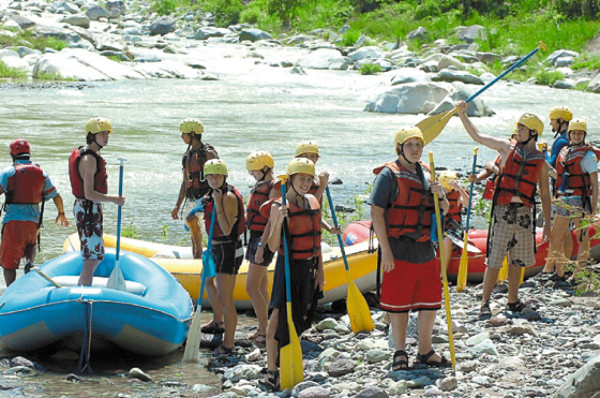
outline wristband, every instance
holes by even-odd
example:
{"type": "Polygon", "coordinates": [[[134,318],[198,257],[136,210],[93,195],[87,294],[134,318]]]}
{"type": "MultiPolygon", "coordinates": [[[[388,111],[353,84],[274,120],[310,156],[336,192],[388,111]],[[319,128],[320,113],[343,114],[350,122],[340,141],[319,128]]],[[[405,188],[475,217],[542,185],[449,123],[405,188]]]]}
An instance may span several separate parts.
{"type": "Polygon", "coordinates": [[[263,242],[259,241],[257,246],[259,247],[263,247],[264,249],[264,245],[263,242]]]}
{"type": "Polygon", "coordinates": [[[64,215],[66,214],[63,212],[58,212],[59,217],[61,215],[65,216],[64,215]]]}

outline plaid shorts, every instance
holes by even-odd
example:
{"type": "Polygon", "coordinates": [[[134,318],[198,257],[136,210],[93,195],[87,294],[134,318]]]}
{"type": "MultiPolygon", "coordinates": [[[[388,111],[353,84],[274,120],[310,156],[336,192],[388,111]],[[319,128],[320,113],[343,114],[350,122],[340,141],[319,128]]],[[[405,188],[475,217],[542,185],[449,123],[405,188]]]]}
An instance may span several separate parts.
{"type": "Polygon", "coordinates": [[[489,245],[489,250],[487,254],[486,264],[489,268],[500,269],[504,259],[508,253],[510,263],[517,266],[524,267],[536,264],[535,253],[535,245],[534,226],[532,216],[533,212],[530,207],[523,205],[495,205],[494,217],[489,245]]]}

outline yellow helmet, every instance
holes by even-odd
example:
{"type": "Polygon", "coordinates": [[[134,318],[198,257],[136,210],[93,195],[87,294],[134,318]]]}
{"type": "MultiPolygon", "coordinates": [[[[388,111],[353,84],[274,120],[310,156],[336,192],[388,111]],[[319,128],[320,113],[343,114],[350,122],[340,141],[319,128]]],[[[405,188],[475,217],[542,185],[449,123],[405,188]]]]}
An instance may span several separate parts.
{"type": "Polygon", "coordinates": [[[227,176],[228,172],[226,164],[220,159],[211,159],[206,162],[204,166],[204,176],[213,175],[223,175],[227,176]]]}
{"type": "Polygon", "coordinates": [[[512,130],[510,134],[510,138],[513,138],[516,134],[517,136],[518,130],[518,123],[516,123],[512,130]]]}
{"type": "Polygon", "coordinates": [[[179,127],[179,131],[183,133],[189,133],[202,134],[204,131],[203,125],[201,121],[197,119],[191,118],[187,118],[180,122],[179,127]]]}
{"type": "Polygon", "coordinates": [[[568,129],[569,132],[573,130],[580,130],[586,132],[587,132],[587,125],[585,120],[581,119],[573,119],[575,120],[571,120],[569,124],[568,129]]]}
{"type": "Polygon", "coordinates": [[[517,124],[522,124],[530,130],[535,130],[540,138],[541,137],[544,126],[543,122],[535,115],[530,113],[525,113],[518,119],[517,124]]]}
{"type": "Polygon", "coordinates": [[[549,114],[549,118],[552,119],[559,119],[561,118],[567,122],[571,120],[573,116],[572,113],[568,108],[564,107],[556,107],[552,109],[551,109],[549,114]]]}
{"type": "Polygon", "coordinates": [[[293,158],[289,163],[287,169],[287,173],[289,177],[295,174],[301,173],[310,175],[314,177],[315,175],[315,167],[314,163],[310,160],[305,158],[293,158]]]}
{"type": "Polygon", "coordinates": [[[274,167],[274,160],[272,156],[269,152],[263,151],[258,151],[250,154],[246,159],[246,167],[248,171],[262,170],[266,165],[269,169],[274,167]]]}
{"type": "Polygon", "coordinates": [[[313,141],[301,141],[297,146],[295,152],[295,156],[297,157],[305,153],[314,153],[318,155],[319,151],[317,143],[313,141]]]}
{"type": "Polygon", "coordinates": [[[424,138],[421,130],[417,127],[412,127],[407,129],[401,129],[396,132],[394,143],[395,148],[402,144],[406,141],[411,138],[419,138],[424,146],[425,144],[424,138]]]}
{"type": "Polygon", "coordinates": [[[454,188],[449,185],[450,180],[455,180],[457,179],[457,175],[455,171],[449,170],[445,170],[441,172],[440,173],[438,179],[441,184],[446,191],[448,192],[453,190],[454,188]]]}
{"type": "Polygon", "coordinates": [[[112,125],[108,119],[104,118],[96,117],[98,118],[93,118],[89,120],[86,124],[86,134],[95,134],[106,131],[112,134],[112,125]]]}

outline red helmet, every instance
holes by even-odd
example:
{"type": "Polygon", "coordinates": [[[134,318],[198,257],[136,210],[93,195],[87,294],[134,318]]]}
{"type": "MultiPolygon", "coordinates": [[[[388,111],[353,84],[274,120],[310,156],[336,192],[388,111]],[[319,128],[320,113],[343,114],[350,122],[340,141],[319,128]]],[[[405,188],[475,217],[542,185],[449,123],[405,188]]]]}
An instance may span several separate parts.
{"type": "Polygon", "coordinates": [[[30,146],[28,142],[24,139],[17,139],[13,141],[12,141],[10,145],[10,153],[12,156],[16,156],[25,153],[31,153],[30,146]]]}

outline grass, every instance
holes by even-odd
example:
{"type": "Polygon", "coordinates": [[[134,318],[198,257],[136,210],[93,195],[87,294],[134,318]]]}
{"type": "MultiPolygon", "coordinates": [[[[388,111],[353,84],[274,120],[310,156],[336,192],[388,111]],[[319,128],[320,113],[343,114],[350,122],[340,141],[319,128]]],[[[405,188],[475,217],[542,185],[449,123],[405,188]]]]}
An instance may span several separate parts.
{"type": "Polygon", "coordinates": [[[33,76],[34,78],[39,80],[56,81],[75,81],[75,79],[71,78],[66,78],[61,75],[57,72],[52,74],[48,73],[42,73],[38,72],[33,76]]]}
{"type": "Polygon", "coordinates": [[[374,64],[366,63],[368,64],[364,64],[360,67],[359,71],[361,75],[372,75],[377,73],[381,71],[381,66],[378,64],[374,64]]]}
{"type": "Polygon", "coordinates": [[[8,29],[0,25],[0,29],[8,30],[16,33],[15,38],[7,34],[0,34],[0,48],[4,47],[13,48],[20,46],[24,46],[33,49],[37,49],[41,51],[47,48],[51,48],[55,50],[59,51],[68,46],[65,41],[51,37],[35,36],[32,32],[27,30],[23,31],[18,31],[8,28],[8,29]]]}
{"type": "Polygon", "coordinates": [[[576,60],[571,67],[574,70],[587,69],[596,70],[600,70],[600,56],[593,56],[587,53],[583,53],[576,60]]]}
{"type": "Polygon", "coordinates": [[[565,78],[564,74],[561,72],[552,70],[548,70],[544,68],[535,73],[537,84],[551,86],[557,81],[562,80],[565,78]]]}
{"type": "Polygon", "coordinates": [[[4,62],[0,61],[0,78],[23,78],[27,77],[27,73],[25,70],[17,68],[11,68],[7,66],[4,62]]]}

